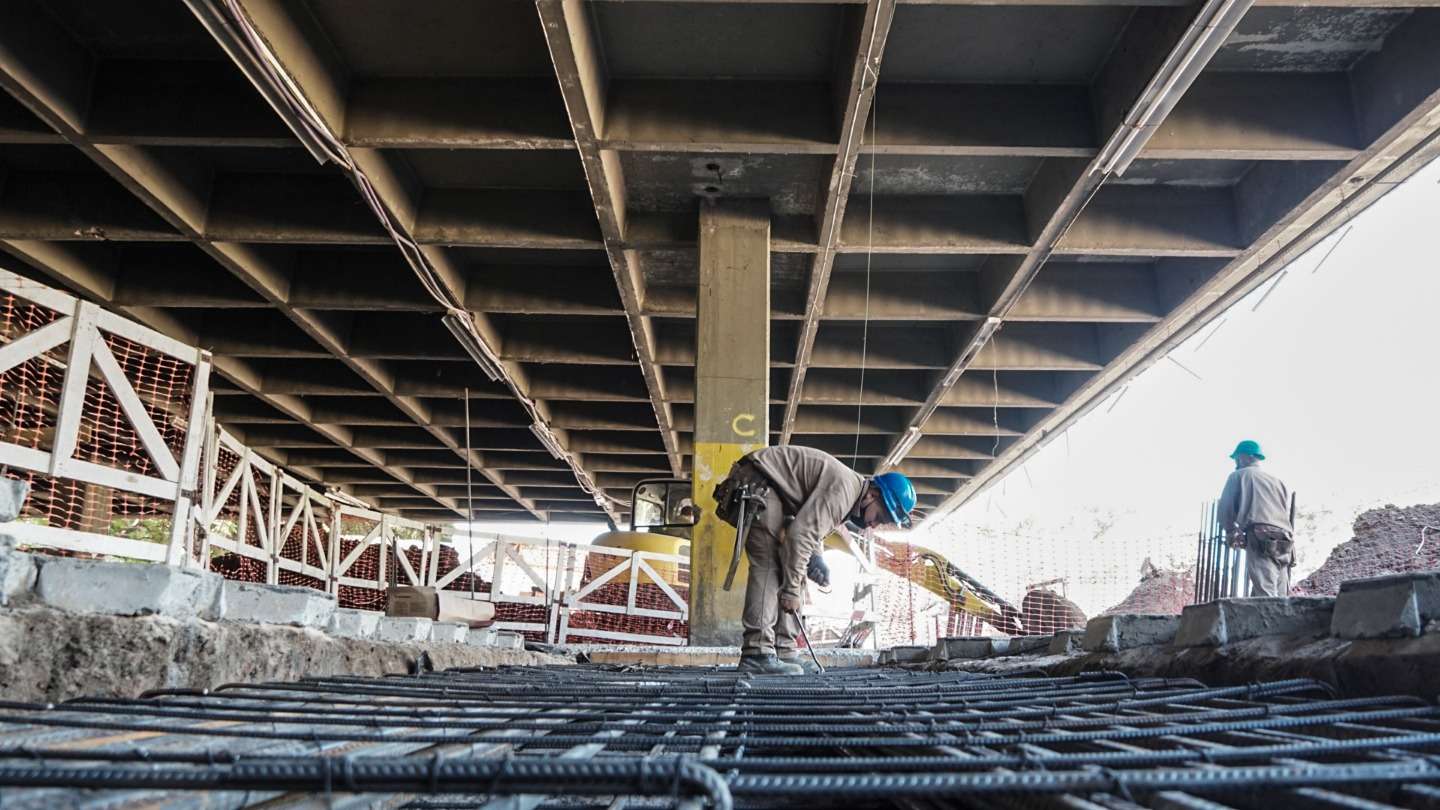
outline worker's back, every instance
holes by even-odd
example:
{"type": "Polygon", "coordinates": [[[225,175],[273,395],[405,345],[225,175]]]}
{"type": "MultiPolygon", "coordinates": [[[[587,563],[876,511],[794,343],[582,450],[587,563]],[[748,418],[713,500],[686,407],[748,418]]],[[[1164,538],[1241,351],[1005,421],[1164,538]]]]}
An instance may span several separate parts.
{"type": "Polygon", "coordinates": [[[775,487],[789,510],[797,509],[819,491],[843,504],[842,516],[863,492],[864,478],[827,453],[813,448],[790,445],[763,448],[748,455],[775,487]]]}
{"type": "Polygon", "coordinates": [[[1291,500],[1290,490],[1279,478],[1254,464],[1234,470],[1227,480],[1222,498],[1221,512],[1223,520],[1230,508],[1234,509],[1234,521],[1242,532],[1249,524],[1258,523],[1279,527],[1293,534],[1293,527],[1290,514],[1291,500]]]}

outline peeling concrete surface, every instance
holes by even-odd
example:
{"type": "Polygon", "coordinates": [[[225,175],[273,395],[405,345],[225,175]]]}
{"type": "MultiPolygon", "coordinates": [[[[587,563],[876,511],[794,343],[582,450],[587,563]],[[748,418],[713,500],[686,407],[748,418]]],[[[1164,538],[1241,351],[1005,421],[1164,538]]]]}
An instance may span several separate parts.
{"type": "Polygon", "coordinates": [[[1295,8],[1260,7],[1249,11],[1210,63],[1211,70],[1264,71],[1345,71],[1366,54],[1381,49],[1386,36],[1411,13],[1409,9],[1299,7],[1295,8]]]}
{"type": "Polygon", "coordinates": [[[156,688],[189,688],[212,689],[225,683],[299,679],[307,676],[396,674],[407,672],[424,651],[436,668],[573,663],[571,659],[529,652],[487,649],[461,644],[425,643],[392,644],[331,637],[318,631],[289,626],[183,621],[156,616],[129,617],[70,614],[42,607],[0,611],[0,697],[11,700],[60,701],[83,695],[129,697],[156,688]]]}

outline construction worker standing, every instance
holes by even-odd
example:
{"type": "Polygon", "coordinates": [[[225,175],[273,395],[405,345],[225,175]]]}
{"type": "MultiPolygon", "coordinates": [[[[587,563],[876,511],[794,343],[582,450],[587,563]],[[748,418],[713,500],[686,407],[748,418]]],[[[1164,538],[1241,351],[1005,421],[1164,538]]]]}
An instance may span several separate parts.
{"type": "Polygon", "coordinates": [[[749,565],[743,616],[744,634],[739,669],[744,673],[797,675],[813,668],[807,660],[803,663],[796,645],[804,584],[812,558],[819,554],[824,538],[847,520],[867,528],[889,525],[906,525],[917,500],[913,486],[903,474],[892,472],[869,478],[856,473],[834,457],[812,448],[787,445],[759,449],[742,458],[730,472],[730,477],[760,481],[766,503],[755,518],[745,542],[749,565]]]}
{"type": "Polygon", "coordinates": [[[1294,564],[1293,533],[1293,497],[1288,487],[1277,477],[1261,469],[1258,463],[1266,458],[1257,442],[1250,439],[1239,442],[1231,456],[1237,468],[1229,476],[1222,492],[1219,507],[1221,526],[1232,546],[1247,551],[1247,576],[1250,583],[1250,596],[1289,596],[1290,571],[1294,564]]]}

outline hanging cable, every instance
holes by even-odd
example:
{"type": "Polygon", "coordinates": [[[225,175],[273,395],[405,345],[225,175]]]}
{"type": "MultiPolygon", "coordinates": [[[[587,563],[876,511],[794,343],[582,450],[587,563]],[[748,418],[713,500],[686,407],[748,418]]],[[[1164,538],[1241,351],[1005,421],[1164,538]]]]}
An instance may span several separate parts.
{"type": "Polygon", "coordinates": [[[466,528],[467,542],[467,559],[466,566],[471,600],[475,600],[475,577],[473,571],[474,561],[473,538],[475,515],[473,503],[473,466],[471,443],[471,430],[469,390],[466,386],[463,390],[464,400],[464,409],[466,464],[467,516],[466,528]]]}
{"type": "MultiPolygon", "coordinates": [[[[868,354],[868,335],[873,247],[874,204],[876,189],[876,133],[878,125],[878,80],[872,95],[871,112],[870,164],[868,206],[867,245],[865,276],[865,291],[862,330],[862,348],[857,403],[856,427],[852,455],[852,468],[858,467],[866,369],[868,354]]],[[[865,69],[869,71],[868,61],[865,69]]]]}

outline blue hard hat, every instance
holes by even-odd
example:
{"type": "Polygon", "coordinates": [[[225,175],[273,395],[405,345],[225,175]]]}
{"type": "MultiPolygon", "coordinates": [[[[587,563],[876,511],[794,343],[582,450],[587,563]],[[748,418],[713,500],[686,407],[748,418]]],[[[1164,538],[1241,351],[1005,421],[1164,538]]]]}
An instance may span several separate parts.
{"type": "Polygon", "coordinates": [[[1265,457],[1258,442],[1253,440],[1243,440],[1238,443],[1230,458],[1234,459],[1243,454],[1252,456],[1259,460],[1264,460],[1265,457]]]}
{"type": "Polygon", "coordinates": [[[917,500],[914,488],[908,477],[898,472],[889,472],[876,476],[872,481],[881,494],[885,506],[895,525],[904,526],[909,525],[909,513],[915,508],[917,500]]]}

